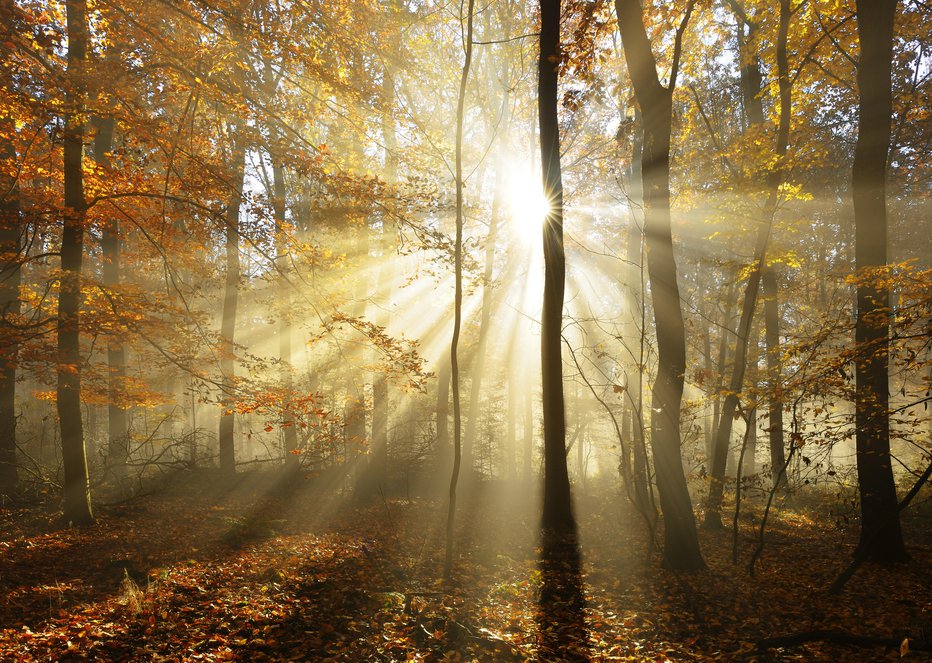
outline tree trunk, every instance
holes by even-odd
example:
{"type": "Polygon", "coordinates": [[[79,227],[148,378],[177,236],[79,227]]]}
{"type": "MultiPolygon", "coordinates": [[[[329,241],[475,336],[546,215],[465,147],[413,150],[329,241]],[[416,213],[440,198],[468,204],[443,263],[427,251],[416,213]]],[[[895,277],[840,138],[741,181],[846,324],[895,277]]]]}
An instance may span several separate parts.
{"type": "MultiPolygon", "coordinates": [[[[279,272],[278,296],[280,313],[278,329],[279,339],[279,355],[282,362],[282,377],[283,385],[288,401],[293,400],[292,333],[292,305],[289,278],[290,269],[289,265],[290,259],[284,234],[286,233],[286,188],[284,176],[284,169],[279,159],[273,155],[272,160],[273,186],[273,209],[275,217],[277,244],[277,260],[279,272]]],[[[286,409],[282,414],[284,460],[286,467],[293,471],[300,467],[296,424],[293,413],[286,409]]]]}
{"type": "Polygon", "coordinates": [[[780,342],[777,280],[775,268],[771,265],[763,269],[762,280],[762,287],[764,298],[765,320],[765,334],[768,378],[768,434],[770,454],[771,480],[776,487],[786,483],[786,475],[780,471],[785,463],[785,455],[783,414],[782,375],[782,360],[780,342]]]}
{"type": "Polygon", "coordinates": [[[435,439],[435,451],[437,462],[437,471],[446,475],[452,468],[449,429],[450,398],[451,375],[449,357],[441,359],[438,371],[437,401],[435,409],[436,424],[435,439]]]}
{"type": "Polygon", "coordinates": [[[543,248],[545,269],[541,340],[545,474],[542,524],[545,529],[557,531],[572,531],[575,525],[571,503],[565,445],[565,417],[562,363],[562,318],[565,284],[565,258],[563,242],[563,196],[558,115],[558,70],[561,56],[560,37],[560,0],[540,0],[541,19],[538,91],[538,109],[544,195],[550,204],[543,230],[543,248]]]}
{"type": "MultiPolygon", "coordinates": [[[[373,455],[371,471],[376,484],[383,485],[387,477],[388,469],[388,430],[389,396],[388,383],[384,373],[376,373],[373,377],[372,437],[373,455]]],[[[388,65],[383,72],[382,99],[384,106],[381,116],[382,133],[385,146],[384,179],[389,186],[396,186],[398,162],[396,130],[393,111],[394,105],[394,75],[388,65]]],[[[379,239],[380,251],[380,261],[377,279],[376,301],[377,309],[375,320],[378,325],[385,327],[389,324],[389,311],[388,306],[394,273],[394,264],[391,237],[388,226],[388,216],[384,215],[379,239]]]]}
{"type": "Polygon", "coordinates": [[[852,185],[856,233],[856,267],[858,271],[856,339],[856,441],[861,513],[861,532],[859,550],[864,550],[870,560],[886,563],[900,561],[906,558],[897,509],[896,489],[891,465],[889,431],[889,335],[890,313],[889,290],[872,282],[870,271],[887,265],[887,225],[885,201],[885,185],[892,119],[892,59],[894,18],[897,4],[895,0],[857,0],[856,7],[861,53],[857,69],[859,96],[858,136],[853,164],[852,185]],[[883,527],[883,541],[869,545],[883,527]]]}
{"type": "Polygon", "coordinates": [[[460,80],[456,120],[455,170],[456,202],[456,223],[454,256],[455,276],[454,326],[450,349],[450,360],[453,398],[454,452],[453,465],[449,490],[448,514],[446,526],[446,544],[444,570],[444,579],[449,580],[452,574],[453,554],[453,537],[457,483],[459,478],[462,450],[461,412],[460,395],[460,377],[458,359],[458,345],[461,327],[463,290],[462,285],[462,264],[464,212],[463,189],[464,189],[462,159],[464,110],[466,90],[473,52],[473,32],[474,0],[469,0],[467,9],[464,62],[460,80]]]}
{"type": "MultiPolygon", "coordinates": [[[[782,364],[780,344],[778,297],[776,273],[774,265],[765,265],[762,270],[761,285],[764,300],[765,332],[768,373],[768,433],[770,450],[772,482],[786,484],[786,475],[780,471],[785,463],[783,425],[782,378],[782,364]]],[[[748,34],[744,34],[743,16],[739,14],[738,44],[743,65],[741,69],[741,88],[745,111],[750,125],[762,125],[765,120],[762,97],[762,76],[759,58],[750,52],[748,45],[754,42],[757,24],[747,21],[748,34]]],[[[789,108],[789,85],[784,85],[788,90],[780,93],[785,97],[789,108]]],[[[781,57],[785,61],[785,39],[781,57]]],[[[772,218],[763,220],[768,223],[772,222],[772,218]]]]}
{"type": "MultiPolygon", "coordinates": [[[[778,201],[778,190],[783,178],[783,164],[779,163],[770,172],[767,179],[770,190],[763,218],[758,229],[755,244],[755,262],[749,277],[743,301],[734,361],[728,394],[724,401],[714,444],[709,493],[706,505],[704,525],[710,529],[723,529],[721,511],[724,489],[724,479],[731,431],[740,393],[742,391],[747,362],[747,353],[751,323],[756,308],[761,278],[774,215],[778,201]]],[[[786,155],[789,137],[791,104],[791,92],[787,54],[787,42],[790,17],[790,0],[780,0],[780,21],[776,48],[780,105],[780,115],[777,136],[776,155],[780,160],[786,155]]]]}
{"type": "Polygon", "coordinates": [[[60,291],[58,307],[58,326],[57,405],[61,437],[64,478],[64,508],[63,521],[75,525],[87,525],[93,522],[81,409],[81,360],[79,327],[84,226],[86,210],[83,176],[83,144],[85,133],[85,84],[88,37],[86,2],[82,0],[67,0],[66,5],[68,42],[67,71],[71,85],[64,131],[64,221],[62,234],[60,291]]]}
{"type": "Polygon", "coordinates": [[[533,461],[533,441],[534,437],[533,424],[533,403],[530,389],[525,391],[524,408],[523,443],[522,465],[523,467],[522,476],[524,481],[530,486],[534,480],[533,461]]]}
{"type": "MultiPolygon", "coordinates": [[[[492,281],[494,264],[495,244],[497,240],[501,194],[501,185],[498,183],[493,201],[489,229],[486,239],[485,266],[484,266],[479,335],[471,373],[472,377],[470,386],[469,413],[464,439],[463,460],[467,472],[472,472],[476,433],[479,421],[479,403],[484,373],[492,308],[492,281]]],[[[496,178],[500,180],[501,170],[497,169],[496,178]]]]}
{"type": "Polygon", "coordinates": [[[235,475],[235,453],[233,404],[235,400],[235,350],[234,343],[240,274],[239,241],[239,215],[242,198],[245,173],[245,148],[237,136],[234,129],[232,133],[233,146],[232,157],[234,170],[231,182],[232,189],[227,206],[225,224],[226,252],[226,269],[221,330],[221,352],[220,363],[224,408],[220,418],[218,434],[221,473],[228,476],[235,475]]]}
{"type": "MultiPolygon", "coordinates": [[[[627,239],[626,256],[628,263],[628,301],[633,321],[638,327],[639,349],[635,383],[636,394],[631,398],[632,412],[630,429],[633,451],[633,478],[636,508],[650,520],[656,517],[651,498],[651,489],[648,474],[647,453],[643,427],[643,387],[646,350],[646,313],[644,271],[645,248],[643,228],[638,227],[633,205],[629,209],[630,226],[627,239]],[[638,286],[636,296],[631,282],[636,282],[638,286]]],[[[640,174],[642,165],[643,131],[632,147],[632,163],[628,175],[633,204],[643,208],[643,190],[640,174]]],[[[635,108],[634,122],[636,126],[643,127],[643,120],[639,109],[635,108]]]]}
{"type": "MultiPolygon", "coordinates": [[[[0,174],[0,269],[0,326],[3,336],[0,340],[0,495],[11,495],[16,489],[18,480],[17,473],[16,420],[15,401],[17,364],[20,346],[19,334],[14,322],[22,310],[19,295],[23,227],[20,208],[19,188],[15,178],[0,174]]],[[[17,158],[12,138],[4,138],[0,144],[0,159],[13,164],[17,158]]],[[[13,121],[4,122],[4,131],[14,131],[13,121]]]]}
{"type": "Polygon", "coordinates": [[[653,301],[658,352],[657,378],[654,385],[651,410],[652,446],[665,533],[663,564],[668,569],[692,570],[706,567],[699,548],[694,515],[683,469],[680,451],[680,407],[684,384],[685,362],[685,334],[673,250],[670,210],[669,157],[672,116],[672,92],[675,86],[680,42],[694,5],[690,2],[677,34],[677,42],[669,87],[660,84],[638,0],[616,0],[616,8],[626,61],[644,122],[641,174],[645,209],[645,229],[649,280],[653,301]]]}
{"type": "MultiPolygon", "coordinates": [[[[125,355],[121,339],[116,335],[108,339],[108,458],[107,463],[108,469],[112,470],[118,482],[124,481],[127,473],[128,437],[128,418],[126,409],[122,407],[124,384],[126,374],[125,355]]],[[[102,227],[103,284],[109,292],[119,288],[121,277],[121,253],[119,220],[115,217],[110,217],[102,227]]],[[[96,130],[94,141],[94,156],[96,164],[107,172],[110,168],[110,162],[107,154],[112,148],[115,125],[114,118],[97,118],[95,122],[96,130]]]]}

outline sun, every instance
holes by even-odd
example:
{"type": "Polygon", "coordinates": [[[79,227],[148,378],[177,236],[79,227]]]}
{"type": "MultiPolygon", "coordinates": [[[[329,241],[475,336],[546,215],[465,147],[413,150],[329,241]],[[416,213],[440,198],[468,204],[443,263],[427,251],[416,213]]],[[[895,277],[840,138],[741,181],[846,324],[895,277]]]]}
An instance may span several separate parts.
{"type": "Polygon", "coordinates": [[[544,193],[540,173],[528,168],[525,163],[520,166],[509,169],[505,181],[504,197],[507,216],[507,222],[513,234],[521,238],[536,237],[540,235],[545,219],[550,210],[550,204],[544,193]]]}

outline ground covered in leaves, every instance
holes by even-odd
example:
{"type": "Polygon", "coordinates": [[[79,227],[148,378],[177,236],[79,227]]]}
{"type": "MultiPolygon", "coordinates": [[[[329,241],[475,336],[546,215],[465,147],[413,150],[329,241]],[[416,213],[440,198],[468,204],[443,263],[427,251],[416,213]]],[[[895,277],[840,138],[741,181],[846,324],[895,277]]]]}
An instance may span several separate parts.
{"type": "Polygon", "coordinates": [[[579,542],[541,543],[532,492],[484,484],[459,504],[457,568],[451,584],[440,583],[445,503],[423,499],[380,498],[368,505],[357,505],[341,487],[306,478],[281,486],[272,475],[249,475],[224,488],[207,475],[187,477],[157,493],[98,510],[99,524],[82,530],[55,527],[54,515],[37,507],[0,510],[0,659],[15,661],[84,660],[196,661],[329,660],[339,661],[440,660],[824,661],[927,660],[927,651],[821,641],[759,652],[760,640],[810,630],[828,630],[898,641],[932,639],[932,538],[929,518],[920,512],[904,522],[913,562],[892,570],[864,566],[839,596],[828,596],[825,588],[849,560],[857,532],[804,509],[783,508],[770,522],[766,547],[753,579],[746,568],[757,534],[753,503],[742,521],[738,565],[731,564],[731,531],[700,534],[709,570],[690,575],[661,571],[656,553],[648,559],[644,523],[611,491],[578,496],[579,542]]]}

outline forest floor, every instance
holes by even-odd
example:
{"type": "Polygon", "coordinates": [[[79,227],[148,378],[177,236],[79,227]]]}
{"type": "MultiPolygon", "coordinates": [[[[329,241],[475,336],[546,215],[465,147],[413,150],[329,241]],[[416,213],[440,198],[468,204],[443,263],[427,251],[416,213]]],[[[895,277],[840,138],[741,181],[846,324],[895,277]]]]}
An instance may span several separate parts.
{"type": "Polygon", "coordinates": [[[449,586],[441,583],[445,502],[416,499],[380,499],[363,508],[318,481],[304,479],[283,490],[267,475],[250,474],[221,491],[211,477],[189,477],[152,494],[98,510],[98,525],[83,529],[56,528],[53,514],[37,507],[0,510],[0,661],[92,660],[119,661],[284,660],[386,661],[390,660],[825,661],[928,660],[928,652],[821,641],[759,652],[759,640],[813,630],[830,630],[900,642],[904,637],[932,640],[932,529],[928,515],[914,514],[903,523],[913,561],[894,569],[863,566],[838,597],[828,595],[825,588],[849,560],[857,536],[812,510],[783,508],[769,523],[765,549],[752,579],[746,569],[758,532],[753,518],[741,522],[738,566],[731,563],[731,530],[699,533],[709,570],[690,574],[663,572],[656,553],[648,560],[645,526],[618,495],[577,496],[580,556],[564,545],[557,563],[541,545],[533,490],[510,492],[488,483],[459,503],[455,575],[449,586]]]}

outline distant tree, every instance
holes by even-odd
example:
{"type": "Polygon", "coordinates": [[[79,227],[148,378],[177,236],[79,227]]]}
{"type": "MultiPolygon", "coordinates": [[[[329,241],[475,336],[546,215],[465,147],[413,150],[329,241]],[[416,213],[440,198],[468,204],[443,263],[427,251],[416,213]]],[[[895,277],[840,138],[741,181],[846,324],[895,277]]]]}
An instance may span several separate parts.
{"type": "MultiPolygon", "coordinates": [[[[724,481],[732,427],[748,364],[748,351],[753,319],[756,308],[774,217],[779,199],[779,186],[783,180],[782,165],[778,161],[777,166],[770,169],[767,175],[768,196],[763,216],[758,223],[755,240],[754,257],[743,298],[731,375],[714,439],[711,473],[704,523],[706,528],[722,529],[721,511],[724,489],[724,481]]],[[[787,41],[791,13],[790,0],[780,0],[779,25],[776,46],[780,109],[775,154],[780,160],[786,155],[790,132],[791,90],[787,53],[787,41]]],[[[753,128],[757,128],[762,117],[754,88],[759,88],[760,73],[753,68],[748,72],[746,66],[742,78],[745,102],[750,104],[748,116],[753,128]]]]}

